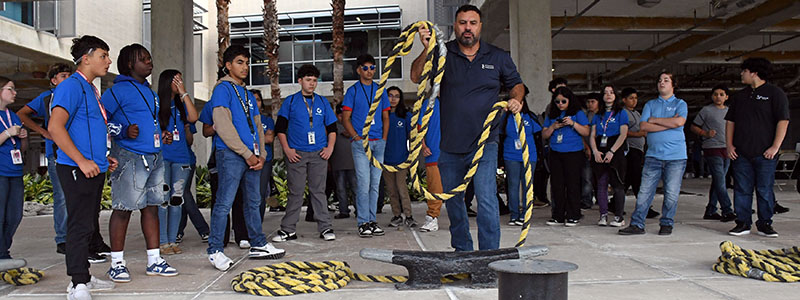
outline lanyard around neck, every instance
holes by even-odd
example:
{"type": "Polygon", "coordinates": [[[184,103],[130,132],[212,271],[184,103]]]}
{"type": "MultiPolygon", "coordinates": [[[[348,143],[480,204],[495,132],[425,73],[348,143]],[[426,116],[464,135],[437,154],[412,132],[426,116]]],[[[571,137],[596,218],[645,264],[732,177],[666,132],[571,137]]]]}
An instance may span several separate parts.
{"type": "Polygon", "coordinates": [[[313,129],[313,113],[314,101],[315,97],[312,93],[311,99],[311,103],[309,106],[309,104],[306,97],[301,92],[301,97],[303,98],[309,117],[310,128],[313,129]]]}
{"type": "Polygon", "coordinates": [[[365,95],[365,97],[367,100],[367,108],[369,111],[369,107],[370,107],[373,100],[372,98],[374,91],[374,85],[371,84],[370,87],[370,93],[368,94],[367,95],[366,90],[363,83],[360,83],[361,87],[362,90],[365,95]]]}
{"type": "Polygon", "coordinates": [[[234,84],[229,82],[231,86],[236,94],[244,113],[245,113],[245,119],[247,120],[250,131],[253,136],[255,141],[255,130],[252,121],[250,111],[250,105],[251,103],[249,97],[247,99],[247,103],[246,105],[240,94],[238,90],[234,85],[234,84]]]}
{"type": "Polygon", "coordinates": [[[145,97],[139,88],[133,82],[129,81],[128,81],[138,92],[148,108],[148,112],[150,113],[153,118],[155,128],[156,127],[158,127],[157,109],[157,105],[155,97],[153,98],[154,102],[154,106],[151,108],[149,104],[149,102],[145,97]]]}
{"type": "MultiPolygon", "coordinates": [[[[602,126],[603,130],[603,133],[604,137],[607,133],[607,130],[609,122],[614,116],[615,115],[614,111],[611,111],[611,113],[609,117],[607,118],[605,122],[602,126]]],[[[606,113],[602,114],[605,115],[605,114],[606,113]]]]}
{"type": "MultiPolygon", "coordinates": [[[[4,120],[0,116],[0,123],[7,129],[9,129],[10,126],[8,125],[14,125],[10,115],[9,108],[6,108],[6,114],[8,118],[8,124],[6,124],[4,120]]],[[[16,149],[16,142],[14,138],[15,137],[10,137],[10,139],[15,149],[16,149]]]]}

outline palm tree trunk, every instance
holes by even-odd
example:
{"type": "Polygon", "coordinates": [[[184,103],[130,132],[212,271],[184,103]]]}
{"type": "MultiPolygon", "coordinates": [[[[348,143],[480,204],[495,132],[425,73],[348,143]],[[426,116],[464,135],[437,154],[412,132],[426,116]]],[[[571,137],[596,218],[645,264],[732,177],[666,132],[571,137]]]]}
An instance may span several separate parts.
{"type": "Polygon", "coordinates": [[[332,90],[333,94],[333,101],[336,105],[343,101],[344,90],[343,77],[343,54],[345,50],[344,41],[344,20],[345,0],[332,0],[331,6],[333,11],[332,16],[332,37],[333,41],[332,45],[334,65],[333,66],[333,86],[332,90]]]}
{"type": "Polygon", "coordinates": [[[280,109],[281,101],[281,93],[279,83],[279,77],[278,58],[280,42],[279,40],[277,12],[276,7],[276,0],[264,0],[263,15],[263,27],[264,31],[263,38],[263,42],[265,46],[265,53],[268,59],[268,65],[267,74],[270,79],[271,89],[272,109],[273,115],[280,109]]]}
{"type": "Polygon", "coordinates": [[[230,34],[228,16],[228,7],[231,1],[232,0],[216,0],[217,15],[218,43],[219,50],[218,51],[218,67],[223,68],[223,54],[224,52],[230,44],[230,34]]]}

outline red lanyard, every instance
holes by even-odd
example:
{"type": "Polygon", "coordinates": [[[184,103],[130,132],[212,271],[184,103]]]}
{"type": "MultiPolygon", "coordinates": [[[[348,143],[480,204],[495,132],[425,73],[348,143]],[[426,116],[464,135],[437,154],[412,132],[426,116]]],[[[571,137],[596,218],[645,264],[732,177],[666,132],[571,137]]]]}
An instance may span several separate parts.
{"type": "MultiPolygon", "coordinates": [[[[6,114],[8,118],[9,122],[8,125],[6,124],[4,120],[0,117],[0,123],[7,129],[9,129],[9,125],[13,125],[13,122],[10,116],[10,113],[8,108],[6,108],[6,114]]],[[[14,138],[12,137],[10,137],[10,138],[15,149],[16,149],[16,142],[14,138]]]]}
{"type": "Polygon", "coordinates": [[[100,101],[100,96],[99,92],[95,86],[90,82],[89,82],[87,77],[80,71],[77,71],[78,74],[82,76],[84,80],[85,80],[92,86],[95,93],[97,103],[103,118],[106,125],[108,124],[108,118],[104,107],[100,101]]]}

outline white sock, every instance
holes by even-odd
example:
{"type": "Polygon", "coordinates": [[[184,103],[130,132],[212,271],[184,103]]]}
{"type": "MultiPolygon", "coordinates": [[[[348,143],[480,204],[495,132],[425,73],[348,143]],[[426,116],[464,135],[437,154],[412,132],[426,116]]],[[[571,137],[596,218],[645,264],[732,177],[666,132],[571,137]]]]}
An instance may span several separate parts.
{"type": "Polygon", "coordinates": [[[112,266],[122,263],[123,263],[124,259],[123,252],[125,251],[113,251],[112,250],[111,255],[112,266]]]}
{"type": "Polygon", "coordinates": [[[146,264],[149,266],[159,263],[163,260],[160,255],[160,251],[159,247],[154,249],[150,249],[146,250],[147,254],[148,263],[146,264]]]}

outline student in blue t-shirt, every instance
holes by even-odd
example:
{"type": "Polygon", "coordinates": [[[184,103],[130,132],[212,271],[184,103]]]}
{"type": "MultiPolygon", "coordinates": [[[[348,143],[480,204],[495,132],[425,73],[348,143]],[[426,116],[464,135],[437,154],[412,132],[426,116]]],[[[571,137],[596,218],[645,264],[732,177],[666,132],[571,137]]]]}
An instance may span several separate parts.
{"type": "MultiPolygon", "coordinates": [[[[384,157],[384,163],[387,165],[398,165],[406,161],[409,153],[408,148],[408,139],[412,126],[410,118],[411,114],[407,112],[403,99],[402,91],[397,86],[392,86],[386,90],[390,103],[391,109],[389,113],[389,128],[384,157]]],[[[407,187],[406,178],[408,175],[408,169],[403,169],[396,172],[383,171],[383,175],[386,185],[389,194],[393,217],[390,221],[389,227],[397,227],[404,224],[409,227],[415,227],[417,224],[412,215],[411,202],[407,187]]]]}
{"type": "Polygon", "coordinates": [[[15,113],[7,106],[15,102],[17,93],[14,83],[10,79],[0,76],[0,122],[2,126],[0,134],[0,192],[0,206],[4,214],[0,214],[0,229],[2,233],[0,237],[0,259],[11,259],[10,252],[11,243],[17,228],[21,222],[24,198],[23,167],[22,152],[26,150],[28,133],[22,126],[22,122],[15,113]]]}
{"type": "Polygon", "coordinates": [[[600,212],[600,217],[598,221],[598,226],[608,226],[619,227],[624,226],[625,222],[623,216],[625,196],[624,185],[626,166],[626,161],[624,153],[627,148],[625,141],[628,129],[628,115],[623,109],[622,100],[617,98],[613,85],[605,85],[603,89],[603,103],[591,122],[591,132],[589,142],[592,152],[591,163],[596,181],[597,200],[600,212]],[[608,222],[608,188],[609,182],[613,188],[615,201],[613,209],[614,219],[608,222]]]}
{"type": "Polygon", "coordinates": [[[259,214],[260,199],[260,178],[265,159],[264,139],[257,105],[254,97],[245,87],[245,80],[249,73],[249,50],[240,45],[232,45],[223,52],[223,74],[228,74],[221,78],[215,87],[208,105],[213,105],[214,144],[219,183],[211,218],[211,231],[207,252],[210,263],[220,271],[226,271],[233,265],[233,261],[223,253],[223,246],[228,242],[223,240],[227,222],[227,216],[230,212],[237,190],[242,189],[245,225],[248,233],[249,258],[279,259],[285,255],[285,250],[276,248],[268,242],[262,229],[261,218],[259,214]]]}
{"type": "Polygon", "coordinates": [[[324,97],[314,93],[320,73],[314,65],[302,65],[297,72],[297,80],[302,90],[287,97],[279,110],[275,130],[286,158],[287,180],[289,191],[285,214],[281,221],[281,227],[271,241],[280,242],[297,239],[296,228],[304,198],[305,187],[308,187],[310,204],[313,209],[319,236],[326,241],[334,241],[336,237],[332,228],[331,216],[328,212],[325,191],[328,165],[328,161],[334,149],[336,138],[336,117],[328,100],[324,97]]]}
{"type": "Polygon", "coordinates": [[[49,133],[46,128],[50,117],[50,105],[52,102],[54,88],[69,77],[73,71],[69,65],[62,63],[56,63],[49,68],[48,75],[51,85],[50,89],[42,93],[20,109],[17,113],[21,121],[30,129],[42,135],[45,140],[45,150],[47,161],[48,174],[52,184],[53,196],[53,223],[55,232],[56,252],[62,254],[66,253],[66,222],[67,216],[64,195],[57,175],[54,151],[55,151],[55,146],[49,133]],[[42,126],[30,118],[31,115],[44,119],[42,126]]]}
{"type": "Polygon", "coordinates": [[[271,110],[265,110],[267,106],[263,105],[263,98],[260,90],[252,89],[251,91],[255,97],[258,106],[261,113],[261,119],[262,129],[264,133],[265,147],[266,155],[264,165],[262,169],[260,184],[261,192],[261,200],[260,211],[262,222],[265,215],[267,203],[267,198],[269,197],[271,189],[273,158],[273,143],[275,136],[275,124],[271,116],[271,110]]]}
{"type": "MultiPolygon", "coordinates": [[[[427,188],[430,193],[443,193],[443,188],[441,178],[438,166],[438,162],[440,151],[439,145],[441,136],[440,127],[439,98],[435,98],[433,108],[428,123],[428,130],[422,145],[422,153],[425,158],[426,180],[427,188]]],[[[420,232],[429,232],[438,231],[438,217],[440,216],[442,201],[434,199],[432,200],[427,200],[427,209],[424,223],[420,228],[420,232]]],[[[429,99],[423,101],[418,121],[416,123],[418,130],[422,129],[424,110],[428,107],[429,99]]]]}
{"type": "MultiPolygon", "coordinates": [[[[207,242],[209,235],[210,228],[207,222],[197,206],[196,200],[191,192],[185,192],[183,195],[184,202],[180,220],[176,242],[180,244],[184,235],[184,231],[188,219],[190,219],[200,237],[202,242],[207,242]]],[[[186,145],[190,155],[190,162],[191,170],[188,179],[184,188],[184,191],[189,191],[191,188],[195,174],[197,162],[195,153],[191,148],[194,140],[194,136],[197,132],[196,123],[185,124],[186,140],[186,145]]]]}
{"type": "Polygon", "coordinates": [[[58,145],[56,167],[65,197],[67,212],[66,268],[72,283],[68,288],[68,298],[90,298],[90,286],[94,289],[113,289],[114,283],[101,280],[90,275],[87,259],[90,255],[90,249],[103,242],[94,234],[98,229],[98,221],[106,170],[115,171],[119,161],[108,155],[110,140],[107,127],[107,114],[100,100],[99,90],[92,83],[95,79],[106,75],[111,62],[108,54],[109,48],[107,44],[97,37],[85,35],[79,38],[74,39],[70,51],[77,68],[76,72],[56,87],[51,106],[51,115],[47,128],[54,142],[58,145]]]}
{"type": "Polygon", "coordinates": [[[111,246],[111,265],[107,274],[113,282],[128,282],[132,279],[124,258],[125,239],[132,211],[137,210],[141,211],[141,227],[145,238],[147,259],[146,268],[148,275],[171,276],[178,276],[178,271],[167,263],[161,256],[159,245],[158,207],[164,202],[168,188],[164,179],[164,160],[161,152],[162,144],[172,143],[172,133],[161,129],[158,116],[160,104],[157,96],[146,79],[152,72],[152,61],[149,51],[141,44],[132,44],[121,48],[117,65],[120,75],[115,78],[113,86],[104,92],[101,101],[107,110],[110,126],[114,127],[115,141],[111,150],[112,155],[120,160],[120,167],[111,174],[110,179],[113,211],[109,223],[111,246]]]}
{"type": "Polygon", "coordinates": [[[192,99],[184,86],[182,74],[178,71],[173,69],[169,69],[162,72],[159,76],[159,85],[158,94],[160,101],[159,118],[160,130],[172,133],[173,143],[163,145],[164,171],[164,180],[171,190],[164,195],[167,206],[159,206],[158,210],[159,224],[159,238],[160,250],[162,254],[179,254],[183,252],[176,242],[183,208],[186,182],[191,180],[191,151],[187,144],[190,133],[187,133],[186,126],[199,118],[192,99]]]}
{"type": "Polygon", "coordinates": [[[688,108],[685,101],[676,97],[674,91],[676,84],[673,73],[661,72],[657,84],[658,98],[646,102],[641,116],[640,131],[647,132],[647,150],[642,172],[642,180],[640,190],[637,196],[636,207],[631,217],[630,226],[620,230],[619,235],[645,234],[645,220],[655,195],[659,181],[663,179],[664,193],[664,199],[662,207],[662,216],[659,221],[660,225],[659,235],[670,235],[672,232],[679,194],[687,158],[685,137],[683,128],[688,114],[688,108]]]}
{"type": "Polygon", "coordinates": [[[589,134],[589,122],[576,97],[568,87],[559,87],[554,91],[548,113],[546,117],[542,134],[544,139],[549,139],[550,149],[549,159],[551,175],[552,218],[546,222],[549,226],[564,225],[570,227],[577,226],[581,215],[580,208],[580,175],[585,160],[583,150],[583,137],[589,134]]]}
{"type": "MultiPolygon", "coordinates": [[[[523,190],[521,195],[520,190],[521,186],[524,190],[525,172],[523,161],[523,145],[519,139],[518,126],[512,114],[506,114],[506,119],[503,137],[503,158],[506,175],[508,191],[508,204],[510,212],[510,220],[508,224],[514,226],[522,226],[527,206],[527,200],[523,195],[527,192],[523,190]]],[[[523,123],[530,164],[531,180],[533,180],[533,173],[536,165],[537,157],[537,142],[534,135],[543,129],[529,108],[526,101],[522,101],[522,109],[520,113],[523,123]]]]}
{"type": "Polygon", "coordinates": [[[372,124],[365,124],[370,107],[379,88],[373,81],[376,65],[374,57],[367,53],[358,57],[356,61],[356,71],[359,75],[359,81],[347,89],[343,101],[343,122],[346,129],[354,138],[351,144],[356,175],[358,183],[356,197],[357,223],[360,237],[382,236],[386,232],[376,223],[376,214],[378,206],[379,188],[381,177],[381,170],[373,166],[366,154],[362,139],[367,137],[369,146],[375,159],[379,162],[383,162],[389,123],[388,112],[390,108],[387,93],[383,92],[372,124]],[[371,126],[367,135],[363,136],[363,127],[371,126]]]}

